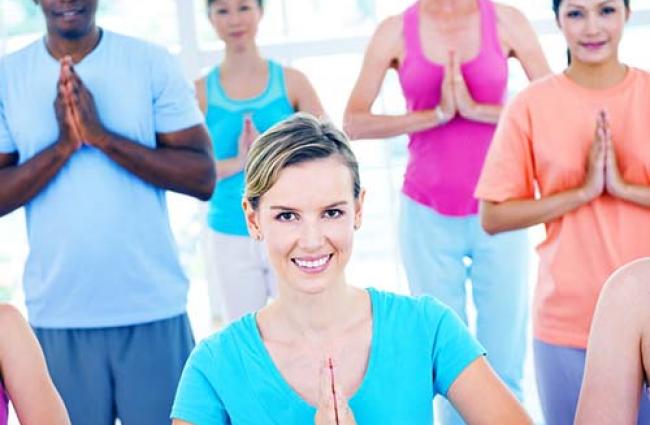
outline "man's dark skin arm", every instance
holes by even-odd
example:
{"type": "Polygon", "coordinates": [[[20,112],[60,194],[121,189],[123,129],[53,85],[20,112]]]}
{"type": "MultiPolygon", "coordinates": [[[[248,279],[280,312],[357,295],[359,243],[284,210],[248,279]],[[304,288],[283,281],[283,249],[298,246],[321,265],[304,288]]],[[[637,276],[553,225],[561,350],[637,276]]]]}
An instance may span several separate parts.
{"type": "Polygon", "coordinates": [[[80,135],[84,142],[99,149],[118,164],[142,179],[156,186],[205,200],[211,197],[215,184],[216,174],[209,135],[202,124],[171,133],[157,134],[157,148],[150,148],[115,134],[103,127],[96,112],[93,96],[74,71],[71,60],[64,59],[62,73],[66,82],[64,93],[70,101],[80,135]]]}
{"type": "Polygon", "coordinates": [[[75,129],[71,106],[65,99],[63,92],[63,83],[59,80],[59,89],[54,105],[59,128],[59,136],[57,141],[21,165],[18,165],[19,157],[17,152],[0,154],[0,217],[9,213],[25,204],[35,197],[52,179],[81,145],[81,141],[75,129]]]}

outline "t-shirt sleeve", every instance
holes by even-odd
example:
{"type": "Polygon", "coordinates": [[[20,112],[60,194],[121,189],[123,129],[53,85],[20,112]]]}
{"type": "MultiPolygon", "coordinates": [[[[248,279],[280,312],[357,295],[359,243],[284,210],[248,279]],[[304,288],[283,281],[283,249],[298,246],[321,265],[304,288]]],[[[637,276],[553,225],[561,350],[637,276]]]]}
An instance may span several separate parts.
{"type": "MultiPolygon", "coordinates": [[[[18,150],[10,133],[5,113],[5,98],[4,87],[0,81],[0,153],[12,153],[18,150]]],[[[5,81],[5,77],[0,65],[0,80],[5,81]]]]}
{"type": "Polygon", "coordinates": [[[210,378],[211,367],[215,364],[214,357],[210,349],[206,344],[202,343],[193,351],[184,368],[177,390],[170,417],[188,422],[194,425],[222,425],[231,424],[225,408],[210,378]]]}
{"type": "Polygon", "coordinates": [[[203,122],[203,117],[194,94],[194,88],[185,77],[177,60],[162,48],[156,48],[151,66],[153,86],[153,93],[155,132],[160,133],[167,133],[182,130],[194,126],[203,122]]]}
{"type": "Polygon", "coordinates": [[[433,365],[433,380],[435,392],[446,397],[449,389],[453,383],[466,368],[479,357],[485,355],[485,350],[471,334],[466,326],[452,310],[433,299],[427,297],[425,311],[435,330],[433,337],[432,357],[433,365]]]}
{"type": "Polygon", "coordinates": [[[530,113],[525,93],[520,93],[507,105],[499,122],[491,145],[489,149],[475,193],[475,197],[479,199],[497,202],[501,202],[513,199],[529,199],[534,197],[535,191],[535,173],[531,137],[530,113]]]}

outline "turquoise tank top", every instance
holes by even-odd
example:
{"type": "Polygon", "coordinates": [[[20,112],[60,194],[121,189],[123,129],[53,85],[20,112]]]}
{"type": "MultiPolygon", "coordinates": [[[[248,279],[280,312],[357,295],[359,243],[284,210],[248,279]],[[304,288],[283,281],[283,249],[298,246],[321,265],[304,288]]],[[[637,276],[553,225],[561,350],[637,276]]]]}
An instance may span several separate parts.
{"type": "MultiPolygon", "coordinates": [[[[206,81],[206,90],[207,108],[205,122],[211,137],[215,158],[221,160],[235,157],[238,152],[238,142],[245,114],[250,114],[255,127],[261,133],[291,115],[295,112],[287,95],[282,65],[269,60],[269,79],[265,90],[259,95],[250,99],[238,100],[228,97],[220,82],[220,70],[218,66],[208,74],[206,81]]],[[[210,201],[207,216],[208,224],[213,230],[230,235],[249,236],[241,205],[244,188],[244,175],[243,171],[218,181],[210,201]]]]}

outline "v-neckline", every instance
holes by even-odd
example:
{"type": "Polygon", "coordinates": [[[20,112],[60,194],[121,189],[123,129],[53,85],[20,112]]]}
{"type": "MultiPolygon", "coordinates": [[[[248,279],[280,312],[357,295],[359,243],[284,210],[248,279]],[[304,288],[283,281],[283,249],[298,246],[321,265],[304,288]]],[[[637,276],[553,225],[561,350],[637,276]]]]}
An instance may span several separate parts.
{"type": "MultiPolygon", "coordinates": [[[[307,402],[286,380],[273,360],[271,355],[264,343],[257,322],[257,311],[249,316],[251,329],[253,333],[254,342],[262,356],[262,360],[275,382],[291,400],[294,403],[304,408],[316,411],[316,407],[307,402]]],[[[349,399],[349,403],[354,403],[354,400],[360,397],[365,390],[373,376],[376,362],[378,344],[380,339],[378,331],[377,296],[376,290],[372,288],[366,288],[370,301],[371,306],[372,330],[369,354],[365,373],[360,384],[353,394],[349,399]]]]}

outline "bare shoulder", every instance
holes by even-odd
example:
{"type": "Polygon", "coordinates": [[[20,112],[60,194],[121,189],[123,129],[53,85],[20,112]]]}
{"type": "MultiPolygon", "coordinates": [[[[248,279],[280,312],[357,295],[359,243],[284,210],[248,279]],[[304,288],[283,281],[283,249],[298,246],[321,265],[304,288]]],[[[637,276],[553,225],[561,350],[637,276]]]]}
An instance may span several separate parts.
{"type": "Polygon", "coordinates": [[[13,328],[17,325],[24,326],[25,320],[19,310],[15,306],[8,304],[2,303],[4,304],[0,304],[0,328],[7,329],[13,328]]]}
{"type": "Polygon", "coordinates": [[[206,87],[206,83],[207,75],[203,77],[198,79],[194,82],[196,91],[198,95],[204,92],[206,87]]]}
{"type": "Polygon", "coordinates": [[[284,66],[283,68],[285,80],[288,88],[293,87],[304,85],[309,83],[307,76],[301,71],[297,69],[288,66],[284,66]]]}
{"type": "Polygon", "coordinates": [[[498,24],[505,30],[515,30],[523,26],[529,25],[529,22],[525,15],[517,8],[510,5],[495,3],[495,7],[498,24]]]}
{"type": "Polygon", "coordinates": [[[624,297],[633,300],[638,297],[644,297],[650,302],[650,257],[645,257],[634,261],[625,265],[614,272],[608,280],[603,290],[603,296],[616,297],[624,297]]]}
{"type": "Polygon", "coordinates": [[[383,47],[396,49],[396,47],[400,47],[403,41],[403,20],[402,15],[394,15],[386,18],[379,24],[373,36],[373,40],[381,43],[383,47]]]}
{"type": "Polygon", "coordinates": [[[199,104],[199,106],[202,112],[205,113],[207,106],[206,83],[207,76],[205,76],[195,81],[195,94],[199,104]]]}

